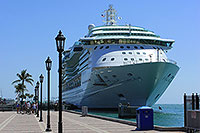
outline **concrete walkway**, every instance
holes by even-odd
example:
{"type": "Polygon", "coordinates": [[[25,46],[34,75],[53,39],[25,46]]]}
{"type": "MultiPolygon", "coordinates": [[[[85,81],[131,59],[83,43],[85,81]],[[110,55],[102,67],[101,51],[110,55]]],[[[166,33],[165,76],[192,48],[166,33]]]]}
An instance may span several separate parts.
{"type": "MultiPolygon", "coordinates": [[[[150,131],[135,131],[136,126],[125,125],[127,124],[121,124],[116,122],[108,121],[91,117],[83,117],[80,115],[67,112],[63,112],[63,132],[66,133],[122,133],[139,132],[152,133],[159,132],[154,130],[150,131]]],[[[46,126],[46,111],[43,111],[43,122],[37,122],[40,120],[36,116],[32,114],[31,115],[23,114],[25,115],[19,114],[15,112],[0,112],[0,133],[34,133],[32,132],[37,133],[45,132],[46,126]]],[[[51,111],[51,126],[52,132],[56,132],[58,131],[57,126],[58,128],[58,112],[51,111]]]]}

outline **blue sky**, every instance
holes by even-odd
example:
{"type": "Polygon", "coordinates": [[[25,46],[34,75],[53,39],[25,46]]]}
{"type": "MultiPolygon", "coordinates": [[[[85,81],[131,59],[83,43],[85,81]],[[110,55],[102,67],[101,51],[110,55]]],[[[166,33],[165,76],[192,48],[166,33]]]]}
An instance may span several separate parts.
{"type": "MultiPolygon", "coordinates": [[[[81,37],[87,34],[87,26],[92,23],[96,25],[103,25],[101,14],[106,8],[107,10],[109,4],[113,4],[114,8],[118,11],[118,15],[123,18],[117,24],[130,24],[136,26],[140,26],[153,31],[163,38],[168,38],[173,39],[176,41],[172,50],[168,52],[168,57],[178,62],[178,64],[181,68],[176,77],[165,93],[157,103],[183,103],[183,93],[185,92],[189,94],[193,92],[200,92],[200,82],[199,78],[200,72],[200,45],[199,41],[200,35],[199,33],[200,29],[200,0],[194,0],[190,1],[186,0],[166,0],[168,1],[154,0],[150,1],[144,0],[137,1],[133,0],[83,0],[76,0],[72,1],[62,0],[57,1],[53,0],[41,0],[29,1],[23,0],[19,1],[13,0],[0,1],[0,82],[1,80],[0,91],[2,91],[4,97],[11,98],[15,97],[14,90],[15,90],[11,82],[17,78],[16,73],[24,69],[26,69],[32,75],[34,80],[37,81],[41,73],[46,76],[45,66],[44,62],[49,55],[53,61],[53,65],[51,73],[51,96],[57,96],[58,90],[57,84],[58,80],[57,69],[58,71],[58,56],[54,39],[60,29],[67,38],[65,49],[69,48],[77,40],[81,37]]],[[[44,80],[44,85],[43,96],[46,97],[46,80],[44,80]]],[[[29,92],[33,93],[34,87],[27,85],[29,92]]]]}

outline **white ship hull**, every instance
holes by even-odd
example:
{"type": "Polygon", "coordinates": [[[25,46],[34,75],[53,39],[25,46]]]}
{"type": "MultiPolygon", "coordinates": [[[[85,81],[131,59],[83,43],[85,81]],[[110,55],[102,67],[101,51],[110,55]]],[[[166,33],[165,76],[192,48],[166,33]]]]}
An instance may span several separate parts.
{"type": "Polygon", "coordinates": [[[64,101],[71,104],[75,105],[79,107],[83,106],[87,106],[90,108],[117,108],[119,103],[126,101],[133,106],[140,106],[144,105],[151,106],[155,103],[164,92],[174,78],[179,69],[177,65],[171,63],[163,62],[151,62],[147,63],[134,64],[121,66],[106,67],[89,69],[88,69],[83,72],[81,76],[82,81],[81,86],[65,92],[63,94],[64,101]]]}
{"type": "Polygon", "coordinates": [[[141,27],[128,25],[116,25],[116,10],[110,5],[109,9],[105,11],[106,24],[102,26],[96,26],[93,24],[88,25],[88,34],[76,41],[74,45],[63,53],[64,54],[63,63],[63,76],[62,81],[63,93],[63,101],[67,103],[75,105],[79,107],[83,106],[87,106],[90,108],[118,108],[119,103],[128,103],[133,106],[144,106],[142,105],[152,106],[160,98],[174,78],[179,69],[179,68],[176,64],[166,57],[167,51],[171,49],[175,41],[171,39],[164,39],[154,33],[154,32],[141,27]]]}

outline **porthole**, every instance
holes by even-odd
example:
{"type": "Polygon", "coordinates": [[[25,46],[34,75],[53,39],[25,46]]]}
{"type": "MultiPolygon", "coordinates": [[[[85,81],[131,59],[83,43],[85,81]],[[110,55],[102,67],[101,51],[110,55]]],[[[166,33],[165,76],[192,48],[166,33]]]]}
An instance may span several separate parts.
{"type": "Polygon", "coordinates": [[[120,48],[124,48],[124,46],[120,46],[120,48]]]}
{"type": "Polygon", "coordinates": [[[142,58],[139,58],[139,61],[142,61],[142,58]]]}
{"type": "Polygon", "coordinates": [[[170,74],[167,76],[170,77],[172,75],[170,74]]]}
{"type": "Polygon", "coordinates": [[[134,58],[131,58],[131,61],[134,61],[134,58]]]}
{"type": "Polygon", "coordinates": [[[110,48],[108,47],[110,46],[106,46],[106,49],[110,48]]]}
{"type": "Polygon", "coordinates": [[[116,58],[111,58],[111,61],[114,61],[115,59],[116,58]]]}
{"type": "Polygon", "coordinates": [[[102,49],[104,47],[102,46],[99,48],[102,49]]]}
{"type": "Polygon", "coordinates": [[[144,55],[147,55],[145,54],[147,53],[143,52],[144,55]]]}
{"type": "Polygon", "coordinates": [[[136,49],[138,49],[138,47],[136,46],[133,47],[136,49]]]}
{"type": "Polygon", "coordinates": [[[132,52],[129,52],[129,54],[132,54],[132,52]]]}
{"type": "Polygon", "coordinates": [[[133,74],[131,73],[126,74],[129,76],[133,76],[133,74]]]}
{"type": "Polygon", "coordinates": [[[97,46],[95,46],[94,50],[96,50],[97,46]]]}
{"type": "Polygon", "coordinates": [[[146,61],[150,60],[146,58],[145,61],[146,61]]]}
{"type": "Polygon", "coordinates": [[[102,61],[105,61],[107,59],[105,58],[104,57],[102,61]]]}
{"type": "Polygon", "coordinates": [[[127,46],[128,49],[130,49],[130,46],[127,46]]]}
{"type": "Polygon", "coordinates": [[[144,47],[142,46],[139,47],[142,49],[144,49],[144,47]]]}
{"type": "Polygon", "coordinates": [[[122,52],[122,54],[126,54],[126,52],[122,52]]]}
{"type": "Polygon", "coordinates": [[[124,61],[127,61],[128,59],[129,58],[124,58],[124,61]]]}
{"type": "Polygon", "coordinates": [[[112,77],[116,78],[117,76],[116,75],[112,75],[112,77]]]}
{"type": "Polygon", "coordinates": [[[140,54],[140,52],[137,52],[137,54],[140,54]]]}

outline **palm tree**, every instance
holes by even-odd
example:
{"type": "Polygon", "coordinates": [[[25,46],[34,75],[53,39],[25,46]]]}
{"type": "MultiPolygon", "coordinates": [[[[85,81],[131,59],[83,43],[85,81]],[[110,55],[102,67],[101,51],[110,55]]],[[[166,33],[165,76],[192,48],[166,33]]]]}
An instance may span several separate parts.
{"type": "Polygon", "coordinates": [[[14,86],[16,88],[15,93],[19,94],[20,92],[21,94],[24,88],[24,91],[28,91],[26,88],[25,90],[26,86],[21,84],[20,82],[19,84],[14,86]]]}
{"type": "MultiPolygon", "coordinates": [[[[31,75],[28,73],[27,72],[26,68],[25,70],[22,70],[20,75],[18,72],[17,75],[18,79],[12,82],[12,84],[18,83],[21,82],[21,85],[19,87],[21,88],[18,88],[20,91],[21,89],[22,95],[21,93],[22,97],[21,96],[22,99],[22,103],[23,101],[24,91],[26,91],[25,88],[26,88],[25,83],[26,82],[32,85],[33,87],[33,83],[31,83],[35,81],[32,79],[32,75],[31,75]]],[[[17,91],[19,90],[15,90],[17,91]]],[[[16,87],[15,88],[17,89],[16,87]]]]}

